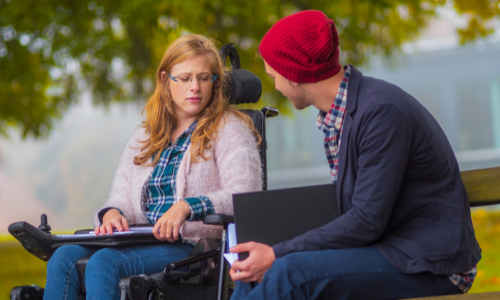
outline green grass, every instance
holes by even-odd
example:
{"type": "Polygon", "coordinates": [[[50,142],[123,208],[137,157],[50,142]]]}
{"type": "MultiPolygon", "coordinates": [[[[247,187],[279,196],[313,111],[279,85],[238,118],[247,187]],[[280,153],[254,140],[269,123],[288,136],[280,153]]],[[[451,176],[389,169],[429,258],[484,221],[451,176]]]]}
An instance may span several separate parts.
{"type": "MultiPolygon", "coordinates": [[[[42,261],[31,254],[24,250],[17,240],[9,234],[0,234],[0,300],[6,300],[10,299],[10,290],[16,286],[36,284],[42,287],[45,287],[46,277],[46,262],[42,261]]],[[[69,234],[74,232],[74,229],[60,232],[58,231],[54,234],[69,234]]]]}
{"type": "Polygon", "coordinates": [[[16,240],[15,238],[10,235],[0,235],[0,243],[7,242],[15,242],[16,240]]]}
{"type": "Polygon", "coordinates": [[[6,237],[2,237],[0,245],[0,299],[4,300],[10,299],[10,290],[15,286],[36,284],[42,287],[45,287],[46,273],[46,264],[48,263],[42,261],[29,253],[22,248],[18,242],[6,241],[6,237]]]}
{"type": "Polygon", "coordinates": [[[482,258],[478,265],[478,272],[470,293],[480,293],[485,292],[500,291],[500,211],[487,211],[483,209],[478,209],[473,212],[472,216],[476,237],[482,250],[482,258]]]}
{"type": "MultiPolygon", "coordinates": [[[[470,293],[478,293],[496,291],[500,291],[500,211],[487,211],[483,209],[479,209],[474,211],[472,215],[476,236],[479,243],[482,249],[482,259],[478,265],[478,273],[475,281],[470,293]]],[[[15,239],[9,235],[0,235],[0,300],[9,299],[9,295],[10,291],[14,286],[36,284],[42,287],[45,287],[46,267],[46,263],[25,251],[15,239]]]]}

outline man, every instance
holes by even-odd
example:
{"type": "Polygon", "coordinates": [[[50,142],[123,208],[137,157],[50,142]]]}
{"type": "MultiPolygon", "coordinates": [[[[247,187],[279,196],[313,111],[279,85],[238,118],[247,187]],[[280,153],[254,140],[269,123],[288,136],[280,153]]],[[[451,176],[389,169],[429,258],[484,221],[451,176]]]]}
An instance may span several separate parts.
{"type": "Polygon", "coordinates": [[[267,72],[275,81],[275,88],[287,97],[298,110],[312,105],[320,110],[317,122],[318,128],[325,133],[325,149],[333,180],[337,185],[337,203],[341,213],[340,217],[324,226],[272,247],[252,242],[232,247],[231,252],[249,252],[248,259],[233,263],[230,275],[237,283],[232,299],[391,299],[462,293],[469,291],[476,273],[476,266],[481,257],[481,251],[474,235],[467,196],[453,151],[444,133],[434,118],[419,102],[399,88],[384,81],[364,76],[352,66],[341,67],[339,63],[338,35],[333,21],[320,11],[303,11],[284,18],[275,24],[264,37],[259,47],[267,72]]]}

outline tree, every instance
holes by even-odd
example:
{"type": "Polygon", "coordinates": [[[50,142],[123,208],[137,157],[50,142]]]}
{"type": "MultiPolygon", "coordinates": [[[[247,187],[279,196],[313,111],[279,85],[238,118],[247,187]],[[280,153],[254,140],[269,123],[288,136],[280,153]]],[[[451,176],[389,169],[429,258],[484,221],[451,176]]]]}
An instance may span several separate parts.
{"type": "MultiPolygon", "coordinates": [[[[0,0],[0,134],[7,135],[8,128],[16,128],[24,135],[47,136],[53,123],[78,99],[79,92],[85,89],[92,91],[95,105],[108,105],[113,102],[144,101],[151,94],[153,74],[168,44],[181,35],[189,33],[200,33],[214,38],[222,44],[231,42],[236,45],[245,68],[255,73],[262,79],[264,88],[263,101],[286,111],[284,98],[274,91],[272,82],[265,75],[262,64],[256,57],[257,46],[265,32],[280,18],[300,10],[311,9],[321,10],[334,19],[339,32],[342,61],[357,65],[366,64],[373,55],[390,57],[399,53],[403,43],[414,40],[434,15],[436,8],[446,5],[446,0],[346,0],[342,1],[310,0],[266,0],[244,1],[172,0],[168,1],[148,0],[81,1],[69,0],[0,0]]],[[[453,0],[454,8],[460,14],[469,16],[468,26],[457,30],[463,44],[494,33],[488,24],[500,14],[499,0],[453,0]]]]}

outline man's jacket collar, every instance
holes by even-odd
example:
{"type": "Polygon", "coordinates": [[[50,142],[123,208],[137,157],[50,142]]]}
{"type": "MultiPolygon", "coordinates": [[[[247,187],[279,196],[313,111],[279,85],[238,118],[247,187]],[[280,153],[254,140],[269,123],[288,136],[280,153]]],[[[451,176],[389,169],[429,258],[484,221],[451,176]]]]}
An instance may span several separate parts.
{"type": "Polygon", "coordinates": [[[351,70],[351,74],[349,78],[347,93],[346,114],[351,114],[356,110],[357,106],[358,92],[361,80],[362,80],[363,74],[358,70],[351,65],[350,64],[351,70]]]}
{"type": "Polygon", "coordinates": [[[342,188],[342,184],[344,176],[347,151],[348,143],[353,122],[352,114],[354,113],[357,107],[358,93],[361,81],[363,77],[362,73],[355,68],[351,64],[351,72],[347,89],[347,96],[346,111],[344,117],[343,131],[341,141],[339,152],[338,172],[337,183],[337,203],[339,207],[339,212],[342,212],[341,201],[342,188]]]}

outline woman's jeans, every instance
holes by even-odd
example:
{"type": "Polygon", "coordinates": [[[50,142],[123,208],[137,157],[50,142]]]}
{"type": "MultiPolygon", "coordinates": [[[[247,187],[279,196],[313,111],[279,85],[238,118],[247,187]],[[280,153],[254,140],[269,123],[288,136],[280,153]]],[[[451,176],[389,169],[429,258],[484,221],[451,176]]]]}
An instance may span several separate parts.
{"type": "Polygon", "coordinates": [[[192,250],[193,246],[179,242],[172,244],[165,242],[165,244],[157,245],[131,246],[102,248],[73,245],[63,246],[57,249],[49,261],[47,267],[47,280],[43,299],[55,300],[60,299],[71,299],[78,300],[80,288],[80,284],[76,268],[76,262],[80,258],[88,255],[92,255],[86,267],[85,280],[87,294],[86,299],[104,299],[108,300],[120,298],[119,282],[122,278],[140,274],[148,275],[162,271],[167,264],[187,257],[192,250]]]}
{"type": "Polygon", "coordinates": [[[266,272],[261,284],[236,282],[236,288],[230,300],[251,299],[259,300],[270,299],[314,299],[359,300],[396,299],[455,294],[459,294],[460,290],[453,284],[447,275],[435,275],[429,272],[410,274],[402,273],[392,267],[376,247],[366,247],[362,248],[316,251],[312,252],[300,252],[289,254],[275,260],[274,265],[266,272]]]}

